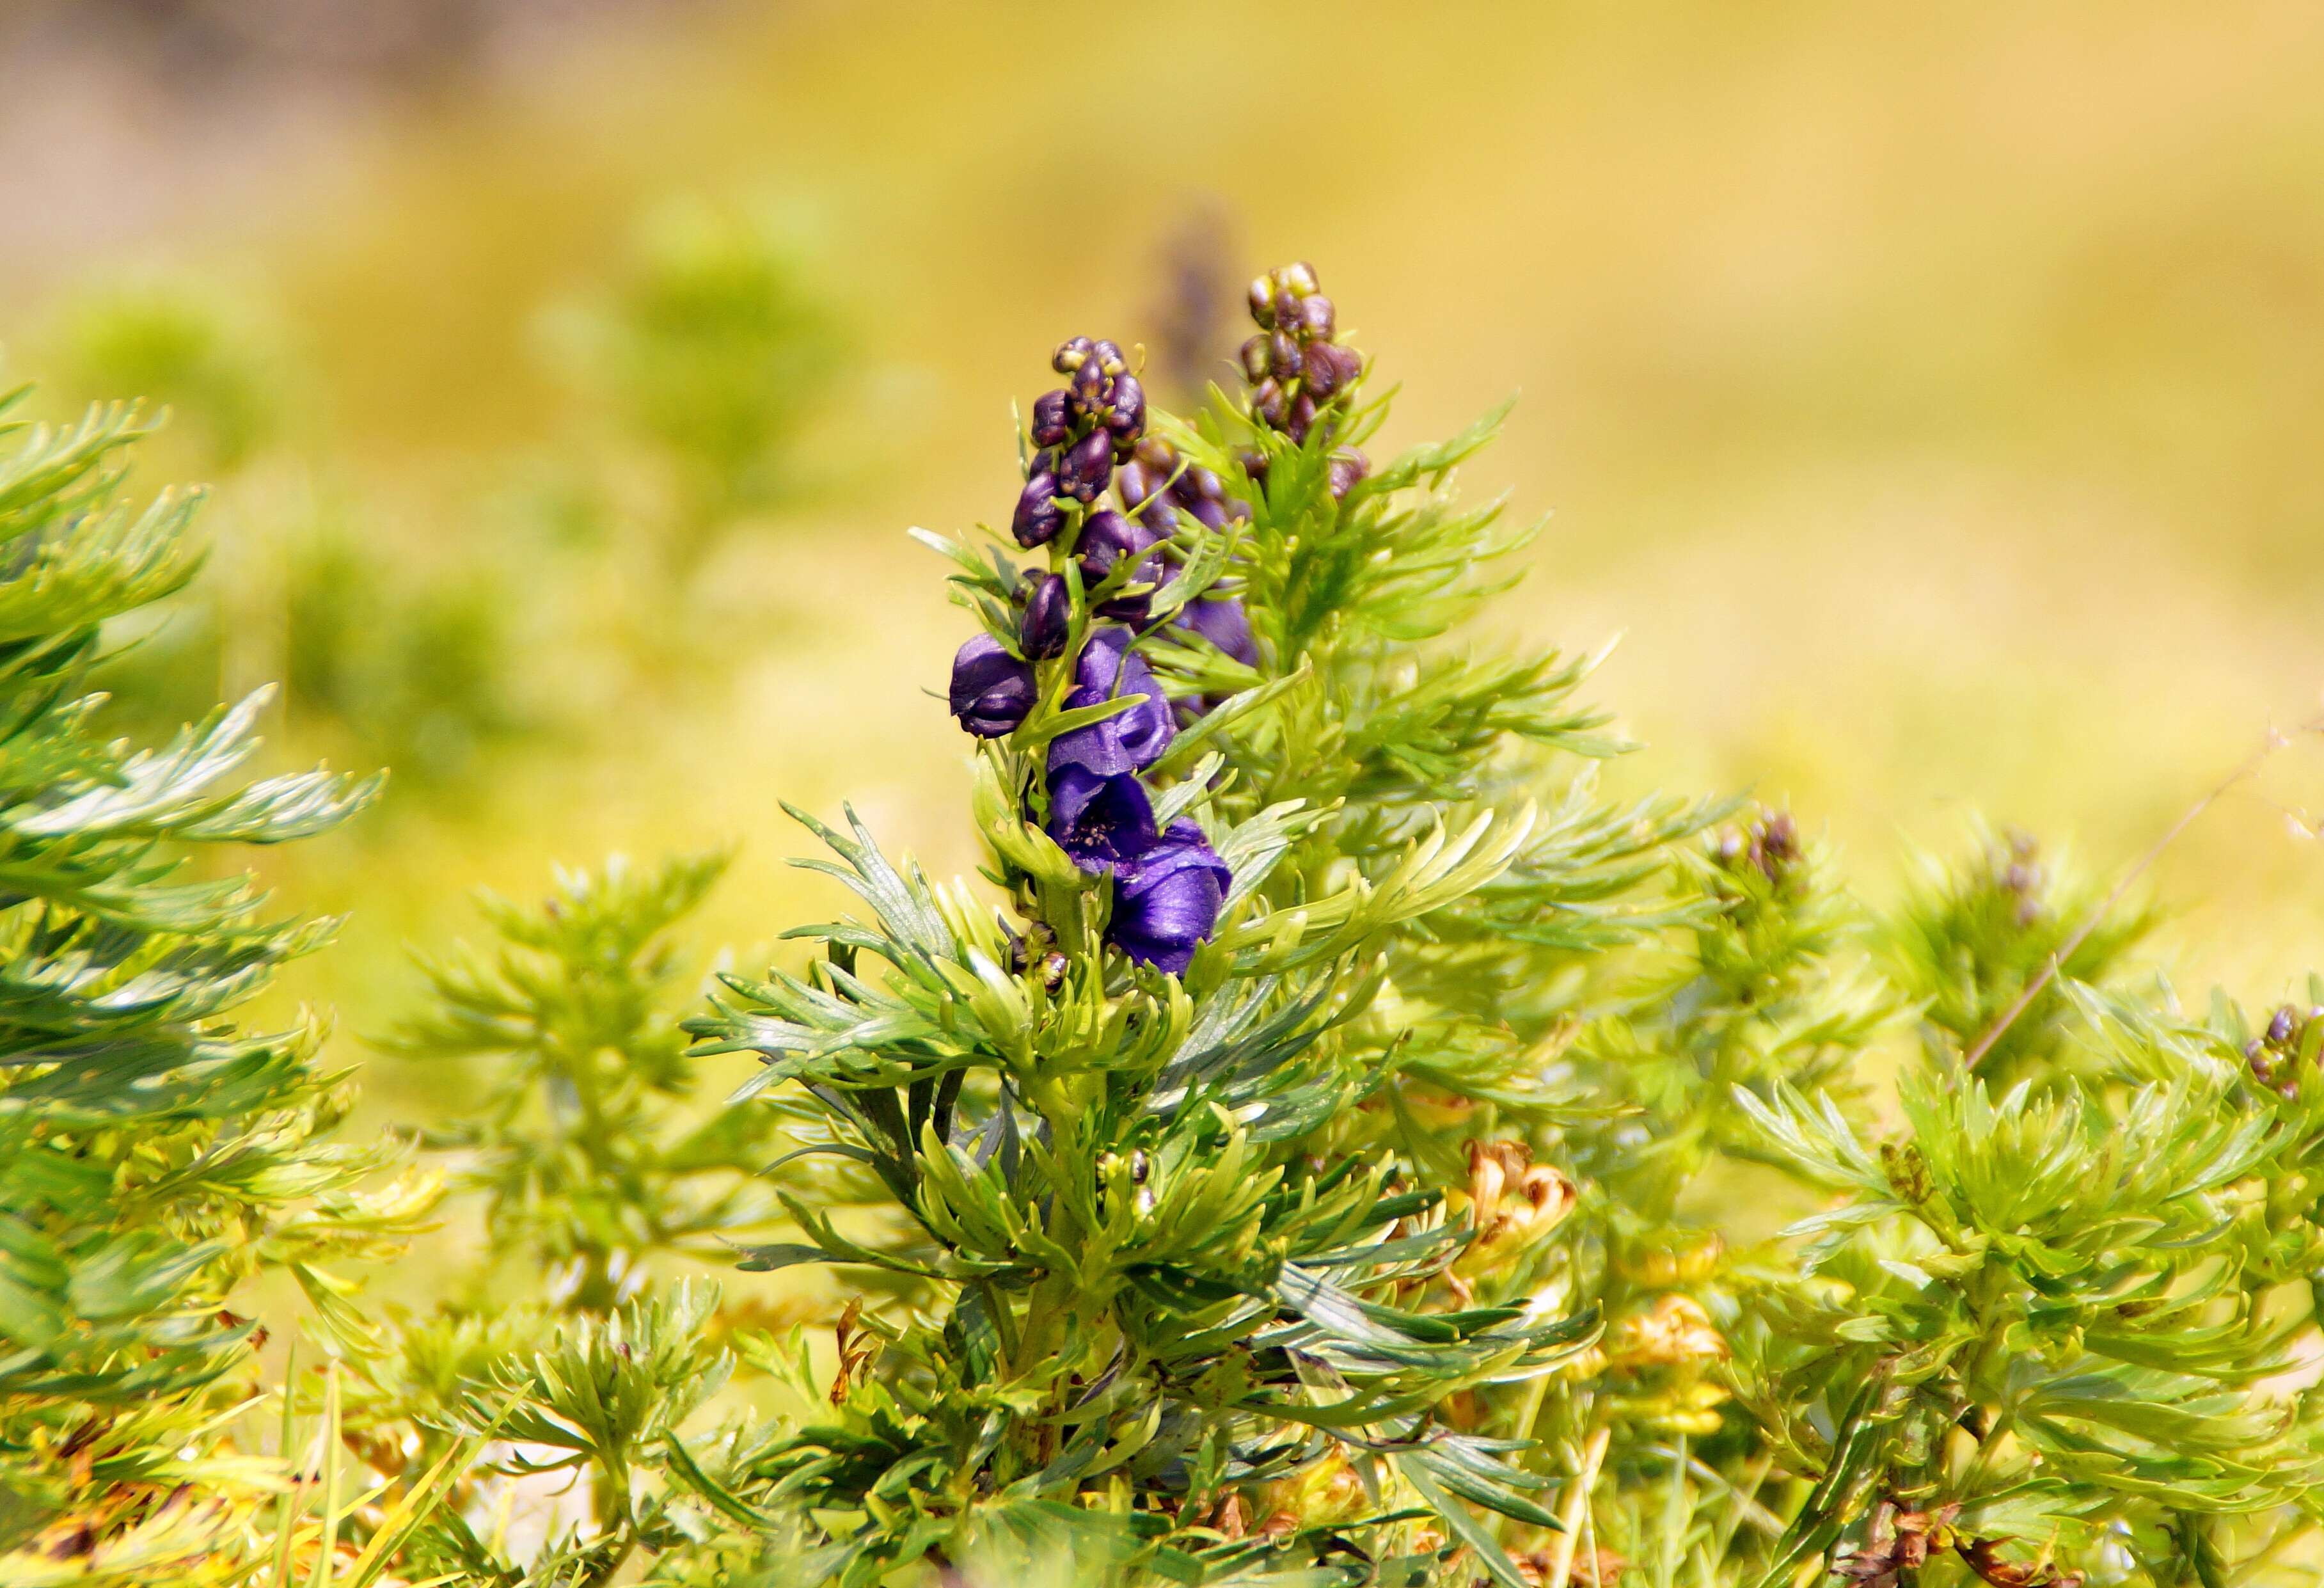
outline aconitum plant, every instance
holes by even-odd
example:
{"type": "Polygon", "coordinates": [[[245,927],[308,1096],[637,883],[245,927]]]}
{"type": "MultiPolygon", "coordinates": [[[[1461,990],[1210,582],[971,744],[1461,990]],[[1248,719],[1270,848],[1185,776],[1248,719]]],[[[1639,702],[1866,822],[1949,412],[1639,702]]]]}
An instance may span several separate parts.
{"type": "Polygon", "coordinates": [[[17,439],[0,463],[7,733],[11,1056],[0,1083],[0,1584],[528,1588],[1221,1584],[1693,1588],[2292,1584],[2323,1560],[2324,981],[2251,1017],[2221,994],[2198,1017],[2129,960],[2149,919],[2019,833],[1986,834],[1878,912],[1848,895],[1809,823],[1751,802],[1605,795],[1598,770],[1627,747],[1577,696],[1589,664],[1479,637],[1532,536],[1452,485],[1494,426],[1371,460],[1387,403],[1313,269],[1295,263],[1255,281],[1240,385],[1184,418],[1146,399],[1135,348],[1078,337],[1056,350],[1002,529],[976,549],[937,535],[965,621],[947,700],[969,764],[982,880],[938,884],[857,822],[815,827],[861,909],[804,930],[804,959],[690,1001],[679,937],[719,858],[566,874],[540,909],[493,903],[496,945],[428,955],[429,999],[397,1043],[482,1084],[480,1116],[420,1139],[481,1210],[485,1252],[427,1310],[366,1309],[345,1269],[411,1233],[433,1185],[327,1140],[346,1098],[309,1033],[239,1035],[221,1019],[318,932],[270,921],[240,886],[173,878],[183,845],[295,837],[338,819],[369,789],[318,775],[216,789],[245,744],[246,710],[141,755],[93,733],[84,671],[104,624],[181,579],[180,510],[115,507],[124,413],[17,439]],[[272,1380],[240,1281],[276,1269],[311,1298],[300,1371],[272,1380]],[[697,1059],[748,1052],[764,1062],[730,1107],[703,1110],[697,1059]],[[507,1523],[547,1482],[573,1504],[528,1544],[507,1523]]]}
{"type": "Polygon", "coordinates": [[[1533,534],[1455,496],[1452,477],[1495,427],[1371,463],[1386,407],[1310,265],[1255,280],[1241,389],[1183,419],[1149,405],[1117,343],[1075,337],[1053,356],[1063,384],[1035,402],[1009,531],[981,551],[933,534],[973,627],[954,663],[950,702],[973,752],[984,888],[936,884],[853,830],[818,829],[869,914],[808,930],[820,953],[802,973],[727,978],[716,1013],[689,1022],[708,1050],[755,1050],[756,1083],[803,1139],[780,1194],[803,1238],[753,1249],[747,1268],[833,1264],[889,1299],[852,1316],[827,1414],[777,1431],[735,1467],[794,1528],[799,1580],[1000,1582],[1046,1558],[1090,1581],[1458,1583],[1856,1583],[2254,1581],[2314,1546],[2320,1432],[2293,1366],[2310,1341],[2324,1020],[2285,1011],[2254,1035],[2227,1002],[2199,1027],[2116,970],[2144,921],[2052,880],[2026,840],[1992,844],[1881,919],[1849,900],[1794,817],[1746,804],[1603,798],[1595,768],[1624,747],[1575,697],[1589,665],[1469,636],[1533,534]]]}

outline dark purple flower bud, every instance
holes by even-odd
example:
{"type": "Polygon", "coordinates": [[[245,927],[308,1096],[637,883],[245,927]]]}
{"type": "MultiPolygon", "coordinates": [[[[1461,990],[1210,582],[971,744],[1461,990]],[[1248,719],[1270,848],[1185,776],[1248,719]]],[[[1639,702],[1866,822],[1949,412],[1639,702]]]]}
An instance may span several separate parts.
{"type": "Polygon", "coordinates": [[[1051,390],[1036,400],[1032,411],[1031,439],[1036,446],[1045,448],[1061,445],[1069,438],[1068,393],[1063,390],[1051,390]]]}
{"type": "Polygon", "coordinates": [[[1305,348],[1302,362],[1304,390],[1318,402],[1327,402],[1342,389],[1342,380],[1341,362],[1335,355],[1338,350],[1336,345],[1325,342],[1314,342],[1305,348]]]}
{"type": "Polygon", "coordinates": [[[1140,855],[1116,867],[1114,904],[1106,936],[1133,960],[1171,974],[1182,974],[1190,964],[1196,947],[1214,932],[1231,880],[1231,873],[1194,821],[1182,818],[1140,855]]]}
{"type": "Polygon", "coordinates": [[[1065,577],[1056,574],[1042,574],[1035,579],[1019,623],[1019,648],[1028,659],[1044,660],[1061,654],[1068,639],[1071,617],[1070,594],[1065,577]]]}
{"type": "Polygon", "coordinates": [[[1175,531],[1178,522],[1177,512],[1165,497],[1157,496],[1148,498],[1136,512],[1135,517],[1158,538],[1168,538],[1175,531]]]}
{"type": "Polygon", "coordinates": [[[1248,294],[1249,311],[1252,319],[1264,329],[1272,328],[1274,321],[1274,284],[1269,277],[1262,275],[1254,279],[1250,284],[1248,294]]]}
{"type": "Polygon", "coordinates": [[[1111,411],[1106,421],[1107,427],[1117,439],[1134,440],[1143,432],[1147,416],[1147,403],[1141,383],[1135,376],[1124,374],[1114,379],[1111,411]]]}
{"type": "Polygon", "coordinates": [[[1134,512],[1154,494],[1158,481],[1149,474],[1147,464],[1135,454],[1132,459],[1118,467],[1114,479],[1114,490],[1124,509],[1134,512]]]}
{"type": "Polygon", "coordinates": [[[1055,538],[1064,527],[1065,512],[1057,499],[1058,479],[1047,472],[1037,472],[1027,481],[1015,509],[1011,525],[1013,536],[1020,546],[1029,549],[1043,545],[1055,538]]]}
{"type": "Polygon", "coordinates": [[[1233,596],[1208,596],[1194,600],[1182,609],[1175,621],[1176,626],[1197,634],[1224,654],[1246,665],[1257,667],[1259,656],[1244,603],[1233,596]]]}
{"type": "Polygon", "coordinates": [[[1254,383],[1266,378],[1269,364],[1269,338],[1263,334],[1251,337],[1241,345],[1240,359],[1246,379],[1254,383]]]}
{"type": "Polygon", "coordinates": [[[2280,1047],[2290,1043],[2296,1028],[2295,1011],[2290,1006],[2283,1006],[2276,1011],[2267,1029],[2266,1039],[2268,1043],[2280,1047]]]}
{"type": "Polygon", "coordinates": [[[1299,295],[1286,287],[1278,285],[1274,300],[1275,328],[1280,331],[1297,326],[1299,311],[1299,295]]]}
{"type": "Polygon", "coordinates": [[[1253,390],[1251,397],[1252,410],[1264,423],[1274,429],[1281,429],[1287,412],[1287,406],[1281,386],[1271,378],[1259,383],[1253,390]]]}
{"type": "Polygon", "coordinates": [[[1060,345],[1053,354],[1052,367],[1058,374],[1071,374],[1088,360],[1093,351],[1093,345],[1088,337],[1076,337],[1060,345]]]}
{"type": "Polygon", "coordinates": [[[1286,331],[1278,329],[1268,339],[1268,373],[1278,382],[1286,382],[1299,375],[1303,367],[1300,345],[1286,331]]]}
{"type": "Polygon", "coordinates": [[[1122,351],[1118,344],[1109,339],[1099,339],[1093,344],[1093,356],[1104,374],[1110,376],[1119,375],[1126,372],[1128,366],[1122,351]]]}
{"type": "Polygon", "coordinates": [[[1105,489],[1112,474],[1111,439],[1102,429],[1096,429],[1065,451],[1056,466],[1056,489],[1084,503],[1091,502],[1105,489]]]}
{"type": "Polygon", "coordinates": [[[1284,426],[1285,432],[1296,442],[1305,443],[1312,429],[1317,411],[1317,406],[1313,397],[1303,390],[1291,402],[1288,416],[1284,426]]]}
{"type": "MultiPolygon", "coordinates": [[[[1311,346],[1308,351],[1309,358],[1319,357],[1334,366],[1330,386],[1334,392],[1346,389],[1361,374],[1362,358],[1353,348],[1336,343],[1318,343],[1311,346]]],[[[1319,400],[1326,394],[1318,388],[1319,400]]]]}
{"type": "Polygon", "coordinates": [[[966,732],[986,739],[1005,736],[1021,725],[1038,697],[1031,665],[1010,654],[998,640],[982,633],[966,642],[956,654],[950,682],[949,706],[966,732]]]}
{"type": "Polygon", "coordinates": [[[1224,499],[1224,485],[1214,471],[1197,466],[1185,469],[1179,474],[1174,485],[1173,493],[1182,503],[1190,505],[1204,500],[1216,501],[1224,499]]]}
{"type": "Polygon", "coordinates": [[[1344,497],[1351,489],[1369,473],[1369,459],[1360,451],[1350,449],[1335,454],[1327,466],[1327,484],[1331,494],[1335,500],[1344,497]]]}
{"type": "MultiPolygon", "coordinates": [[[[1089,517],[1076,543],[1085,588],[1096,588],[1125,559],[1136,560],[1136,570],[1129,576],[1128,583],[1159,586],[1176,572],[1158,552],[1148,555],[1163,538],[1152,524],[1103,509],[1089,517]]],[[[1100,605],[1100,612],[1140,622],[1151,599],[1151,590],[1136,595],[1116,594],[1100,605]]]]}
{"type": "Polygon", "coordinates": [[[1051,805],[1048,833],[1082,869],[1099,872],[1149,852],[1160,841],[1149,797],[1133,775],[1100,773],[1076,764],[1057,765],[1053,758],[1049,780],[1051,805]]]}
{"type": "Polygon", "coordinates": [[[1215,498],[1203,497],[1185,506],[1185,510],[1189,515],[1213,531],[1223,531],[1234,516],[1229,503],[1215,498]]]}
{"type": "Polygon", "coordinates": [[[1065,701],[1070,710],[1096,705],[1118,697],[1142,696],[1144,700],[1099,723],[1061,735],[1052,742],[1047,760],[1055,796],[1058,773],[1069,767],[1101,777],[1116,777],[1144,769],[1160,757],[1175,736],[1176,725],[1167,699],[1146,660],[1130,649],[1134,638],[1128,629],[1115,627],[1101,630],[1090,637],[1077,662],[1076,687],[1065,701]]]}
{"type": "Polygon", "coordinates": [[[1333,335],[1335,328],[1335,311],[1332,300],[1319,293],[1312,293],[1302,300],[1300,321],[1305,335],[1313,338],[1328,340],[1333,335]]]}
{"type": "Polygon", "coordinates": [[[1282,288],[1296,297],[1302,298],[1316,293],[1319,290],[1318,280],[1312,265],[1305,262],[1295,262],[1276,272],[1277,278],[1282,288]]]}
{"type": "Polygon", "coordinates": [[[1082,363],[1072,374],[1067,383],[1072,410],[1076,417],[1086,418],[1100,411],[1104,407],[1106,379],[1096,359],[1093,357],[1082,363]]]}
{"type": "Polygon", "coordinates": [[[1075,547],[1082,564],[1086,588],[1102,581],[1122,557],[1141,555],[1153,546],[1157,538],[1149,529],[1120,512],[1102,508],[1086,518],[1075,547]]]}

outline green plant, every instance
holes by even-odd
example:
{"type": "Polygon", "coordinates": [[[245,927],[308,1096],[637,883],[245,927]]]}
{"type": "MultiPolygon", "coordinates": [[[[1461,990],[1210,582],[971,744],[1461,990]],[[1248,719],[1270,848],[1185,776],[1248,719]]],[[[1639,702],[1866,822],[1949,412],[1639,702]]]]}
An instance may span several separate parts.
{"type": "Polygon", "coordinates": [[[815,474],[804,440],[843,374],[844,344],[830,305],[814,284],[796,228],[770,212],[674,199],[644,217],[613,278],[599,293],[556,306],[544,322],[556,347],[611,424],[614,445],[645,444],[671,472],[678,500],[665,550],[680,571],[694,568],[733,517],[792,495],[815,474]]]}
{"type": "Polygon", "coordinates": [[[470,1159],[466,1183],[487,1195],[489,1235],[496,1252],[548,1279],[550,1297],[582,1312],[607,1314],[644,1279],[643,1263],[659,1254],[723,1257],[719,1240],[764,1222],[770,1205],[754,1176],[770,1154],[764,1123],[733,1109],[692,1119],[684,1108],[697,1081],[683,1037],[663,1000],[680,962],[670,928],[698,905],[725,866],[724,855],[706,854],[640,872],[617,856],[597,876],[567,872],[545,907],[529,911],[493,898],[483,902],[502,942],[490,956],[463,946],[424,963],[434,996],[430,1007],[399,1031],[392,1046],[407,1055],[484,1072],[481,1118],[438,1131],[428,1144],[470,1159]]]}
{"type": "Polygon", "coordinates": [[[246,743],[247,704],[143,758],[97,737],[79,682],[103,623],[182,581],[181,505],[114,506],[125,411],[24,439],[0,473],[0,659],[6,659],[12,1058],[0,1095],[0,1583],[525,1587],[1216,1583],[2042,1588],[2312,1582],[2324,1542],[2324,1416],[2313,1387],[2324,1228],[2324,983],[2256,1018],[2221,994],[2199,1019],[2130,959],[2151,913],[1989,832],[1877,912],[1790,812],[1747,802],[1606,797],[1598,769],[1626,747],[1578,697],[1590,664],[1473,638],[1531,537],[1453,490],[1494,426],[1372,463],[1386,409],[1307,266],[1253,282],[1244,386],[1185,420],[1155,411],[1122,348],[1076,337],[1029,420],[1010,552],[932,537],[977,628],[955,658],[948,705],[975,742],[972,806],[983,882],[936,883],[865,830],[807,822],[862,913],[792,931],[803,955],[757,977],[730,973],[679,1031],[681,925],[719,872],[715,856],[565,877],[540,909],[487,903],[499,943],[427,957],[432,999],[397,1040],[483,1094],[479,1117],[429,1139],[482,1205],[485,1254],[420,1312],[362,1310],[331,1260],[393,1246],[433,1203],[428,1178],[374,1179],[396,1154],[327,1143],[345,1091],[313,1064],[314,1036],[238,1037],[218,1020],[318,931],[266,920],[242,885],[176,875],[181,845],[293,836],[337,819],[368,788],[311,774],[211,793],[246,743]],[[230,1287],[272,1268],[299,1276],[328,1363],[282,1378],[271,1458],[244,1413],[263,1399],[230,1287]],[[807,1333],[827,1292],[762,1289],[729,1306],[691,1269],[730,1258],[784,1287],[815,1266],[845,1276],[827,1351],[807,1333]],[[724,1112],[696,1104],[706,1060],[742,1053],[761,1066],[724,1112]]]}
{"type": "Polygon", "coordinates": [[[168,492],[141,509],[122,495],[126,450],[145,430],[135,409],[115,404],[60,430],[0,419],[0,854],[6,992],[0,1029],[0,1580],[23,1581],[32,1569],[11,1548],[88,1581],[160,1581],[162,1562],[231,1550],[242,1511],[271,1485],[271,1469],[238,1457],[222,1426],[254,1391],[254,1321],[229,1308],[244,1282],[270,1270],[295,1275],[333,1338],[359,1340],[363,1326],[328,1263],[408,1233],[433,1199],[424,1178],[371,1185],[392,1155],[325,1140],[347,1103],[344,1078],[317,1063],[322,1026],[309,1015],[279,1029],[240,1030],[230,1020],[283,963],[319,946],[330,923],[274,919],[249,878],[203,862],[222,845],[284,843],[332,827],[373,796],[378,782],[316,772],[242,780],[262,694],[186,728],[161,748],[137,750],[106,734],[102,698],[87,685],[105,624],[176,591],[196,567],[184,536],[198,496],[168,492]],[[198,1502],[174,1498],[188,1484],[210,1491],[198,1502]]]}

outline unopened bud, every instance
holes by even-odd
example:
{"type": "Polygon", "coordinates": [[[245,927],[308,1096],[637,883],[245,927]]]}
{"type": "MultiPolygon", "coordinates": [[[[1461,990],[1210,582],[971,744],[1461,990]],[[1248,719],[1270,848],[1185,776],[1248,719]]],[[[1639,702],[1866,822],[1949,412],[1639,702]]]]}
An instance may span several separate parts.
{"type": "Polygon", "coordinates": [[[1111,475],[1111,439],[1102,429],[1093,431],[1064,453],[1057,465],[1056,485],[1059,491],[1086,503],[1092,501],[1106,488],[1111,475]]]}
{"type": "Polygon", "coordinates": [[[1103,406],[1106,378],[1097,360],[1090,356],[1072,372],[1068,383],[1073,407],[1077,416],[1085,418],[1096,412],[1103,406]]]}
{"type": "Polygon", "coordinates": [[[1143,431],[1147,416],[1147,402],[1141,383],[1135,376],[1124,374],[1114,380],[1111,396],[1111,407],[1106,421],[1109,430],[1120,440],[1133,442],[1143,431]]]}
{"type": "Polygon", "coordinates": [[[1026,482],[1012,517],[1011,531],[1019,545],[1029,549],[1052,540],[1063,528],[1065,514],[1057,499],[1059,481],[1048,472],[1038,472],[1026,482]]]}
{"type": "Polygon", "coordinates": [[[1287,382],[1298,376],[1302,370],[1302,356],[1299,344],[1286,330],[1278,329],[1268,339],[1268,372],[1277,382],[1287,382]]]}
{"type": "Polygon", "coordinates": [[[1039,575],[1033,586],[1019,624],[1019,647],[1028,660],[1046,660],[1062,653],[1069,634],[1071,614],[1070,595],[1065,578],[1056,573],[1039,575]]]}
{"type": "Polygon", "coordinates": [[[1281,429],[1286,417],[1288,409],[1282,387],[1270,377],[1259,383],[1253,390],[1251,396],[1252,410],[1261,420],[1271,428],[1281,429]]]}
{"type": "Polygon", "coordinates": [[[1251,319],[1263,328],[1272,328],[1275,321],[1273,282],[1265,275],[1255,278],[1250,284],[1248,295],[1249,309],[1251,319]]]}

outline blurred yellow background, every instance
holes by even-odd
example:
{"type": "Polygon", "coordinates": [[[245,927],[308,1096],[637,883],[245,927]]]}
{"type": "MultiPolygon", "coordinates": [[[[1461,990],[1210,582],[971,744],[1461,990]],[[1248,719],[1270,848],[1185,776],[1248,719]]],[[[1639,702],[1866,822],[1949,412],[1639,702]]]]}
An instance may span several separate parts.
{"type": "MultiPolygon", "coordinates": [[[[2126,864],[2262,738],[2319,710],[2324,641],[2324,12],[2311,5],[1215,5],[832,4],[544,6],[495,42],[383,76],[183,44],[186,7],[112,4],[20,15],[0,151],[0,337],[56,413],[137,363],[103,318],[139,293],[191,294],[261,358],[189,386],[143,477],[212,476],[216,651],[200,688],[241,688],[366,624],[411,624],[390,695],[484,634],[404,738],[429,756],[456,719],[463,746],[347,834],[260,863],[300,906],[352,912],[342,946],[291,977],[358,1032],[384,1027],[416,992],[399,945],[470,928],[469,887],[539,893],[550,863],[736,840],[742,855],[704,930],[750,959],[822,894],[782,867],[804,844],[775,803],[857,804],[887,840],[946,872],[967,864],[964,743],[931,695],[968,623],[904,529],[1002,522],[1016,489],[1010,407],[1042,389],[1048,346],[1074,332],[1158,341],[1178,278],[1308,258],[1402,399],[1388,440],[1432,437],[1519,392],[1508,434],[1468,481],[1551,522],[1505,622],[1579,649],[1626,633],[1596,690],[1647,747],[1618,776],[1686,789],[1749,789],[1833,833],[1877,900],[1912,844],[1955,847],[1978,811],[2063,841],[2100,869],[2126,864]],[[602,347],[622,287],[687,226],[777,236],[830,337],[823,397],[780,456],[779,489],[695,498],[623,429],[622,365],[602,347]],[[503,667],[528,679],[508,733],[456,696],[503,667]],[[322,523],[338,550],[301,619],[285,573],[322,523]],[[396,614],[333,603],[433,569],[396,614]],[[700,555],[656,550],[694,524],[700,555]]],[[[2304,739],[2203,819],[2157,871],[2173,974],[2266,1002],[2324,956],[2324,855],[2293,829],[2324,812],[2324,752],[2304,739]]],[[[290,704],[276,723],[285,759],[374,752],[371,696],[350,686],[334,719],[290,704]]],[[[374,1065],[374,1107],[410,1108],[418,1085],[374,1065]]],[[[1222,377],[1240,329],[1222,318],[1213,355],[1222,377]]]]}

